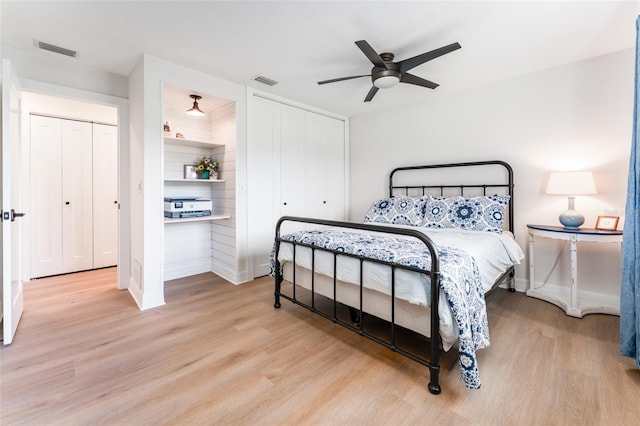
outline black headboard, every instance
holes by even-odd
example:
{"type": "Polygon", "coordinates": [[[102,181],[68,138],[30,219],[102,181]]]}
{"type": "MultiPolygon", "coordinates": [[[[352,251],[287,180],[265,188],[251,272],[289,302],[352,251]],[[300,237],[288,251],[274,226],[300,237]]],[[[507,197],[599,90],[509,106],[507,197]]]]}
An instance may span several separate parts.
{"type": "Polygon", "coordinates": [[[389,197],[399,193],[406,195],[459,195],[466,196],[503,194],[511,196],[508,205],[508,230],[513,233],[514,229],[513,188],[513,171],[510,165],[503,161],[495,160],[489,161],[412,166],[395,168],[389,175],[389,197]],[[472,173],[458,174],[454,172],[449,174],[443,184],[442,178],[436,170],[449,169],[453,168],[475,168],[472,173]],[[398,179],[403,181],[398,183],[398,179]]]}

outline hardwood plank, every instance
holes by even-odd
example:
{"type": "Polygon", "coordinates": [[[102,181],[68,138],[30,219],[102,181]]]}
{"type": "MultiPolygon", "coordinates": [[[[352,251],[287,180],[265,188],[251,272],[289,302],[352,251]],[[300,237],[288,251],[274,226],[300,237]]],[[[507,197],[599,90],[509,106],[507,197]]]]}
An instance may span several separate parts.
{"type": "Polygon", "coordinates": [[[115,289],[116,269],[112,268],[32,281],[25,285],[25,312],[13,344],[0,348],[0,424],[323,424],[505,424],[633,424],[639,417],[640,373],[632,360],[618,355],[618,316],[589,315],[582,319],[567,317],[559,308],[542,301],[497,289],[487,300],[492,346],[477,353],[483,385],[479,391],[468,390],[460,383],[455,350],[443,355],[441,375],[442,394],[436,397],[427,391],[428,369],[284,300],[281,309],[273,309],[273,281],[265,277],[237,287],[212,274],[203,274],[165,283],[167,305],[141,313],[127,292],[115,289]]]}

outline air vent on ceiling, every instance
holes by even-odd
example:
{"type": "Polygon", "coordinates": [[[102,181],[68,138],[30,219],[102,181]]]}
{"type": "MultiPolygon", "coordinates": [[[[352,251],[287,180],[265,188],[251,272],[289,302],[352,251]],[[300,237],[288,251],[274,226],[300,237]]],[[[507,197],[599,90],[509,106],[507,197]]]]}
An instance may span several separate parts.
{"type": "Polygon", "coordinates": [[[273,86],[279,83],[276,81],[263,76],[257,76],[254,80],[261,83],[265,84],[269,86],[273,86]]]}
{"type": "Polygon", "coordinates": [[[49,51],[67,56],[75,58],[77,55],[77,51],[72,50],[40,41],[36,41],[36,46],[41,49],[49,51]]]}

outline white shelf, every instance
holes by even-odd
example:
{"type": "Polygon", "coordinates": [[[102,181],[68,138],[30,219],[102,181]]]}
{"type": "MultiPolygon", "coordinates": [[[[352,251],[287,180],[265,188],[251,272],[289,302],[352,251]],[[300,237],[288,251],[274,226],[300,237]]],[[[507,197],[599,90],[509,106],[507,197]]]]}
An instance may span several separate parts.
{"type": "Polygon", "coordinates": [[[175,145],[182,146],[187,146],[203,148],[207,148],[207,149],[224,146],[221,144],[217,144],[210,142],[195,140],[179,138],[165,136],[164,139],[165,144],[175,145]]]}
{"type": "Polygon", "coordinates": [[[232,217],[228,215],[212,215],[210,216],[195,217],[185,218],[165,218],[164,221],[165,224],[174,223],[195,222],[204,221],[210,221],[230,219],[232,217]]]}
{"type": "Polygon", "coordinates": [[[179,182],[200,183],[222,183],[226,182],[225,180],[215,179],[208,179],[210,180],[204,179],[164,179],[165,182],[179,182]]]}

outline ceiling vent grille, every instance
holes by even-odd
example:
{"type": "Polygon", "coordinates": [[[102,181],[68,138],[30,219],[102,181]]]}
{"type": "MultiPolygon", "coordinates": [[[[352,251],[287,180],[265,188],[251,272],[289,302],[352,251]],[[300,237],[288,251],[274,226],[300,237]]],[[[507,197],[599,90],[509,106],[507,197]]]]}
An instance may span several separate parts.
{"type": "Polygon", "coordinates": [[[40,41],[35,41],[38,48],[52,52],[75,58],[77,55],[77,51],[72,50],[40,41]]]}
{"type": "Polygon", "coordinates": [[[265,84],[269,86],[273,86],[279,83],[276,81],[263,76],[257,76],[254,80],[261,83],[265,84]]]}

